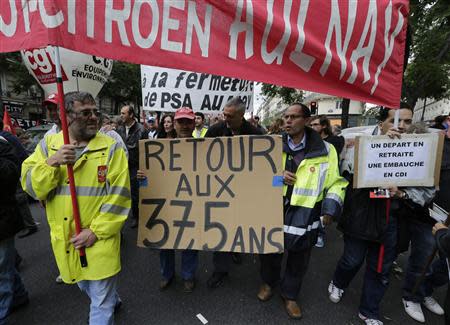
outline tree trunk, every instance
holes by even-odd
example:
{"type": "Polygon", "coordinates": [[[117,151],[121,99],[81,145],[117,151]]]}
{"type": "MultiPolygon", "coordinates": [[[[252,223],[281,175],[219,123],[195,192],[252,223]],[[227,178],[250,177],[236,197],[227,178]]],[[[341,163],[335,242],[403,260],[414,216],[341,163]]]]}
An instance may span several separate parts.
{"type": "Polygon", "coordinates": [[[342,103],[342,110],[341,121],[341,125],[342,129],[348,128],[349,112],[350,99],[346,98],[343,98],[342,103]]]}
{"type": "Polygon", "coordinates": [[[426,108],[427,97],[426,99],[425,97],[421,116],[421,121],[424,121],[424,116],[426,108]]]}

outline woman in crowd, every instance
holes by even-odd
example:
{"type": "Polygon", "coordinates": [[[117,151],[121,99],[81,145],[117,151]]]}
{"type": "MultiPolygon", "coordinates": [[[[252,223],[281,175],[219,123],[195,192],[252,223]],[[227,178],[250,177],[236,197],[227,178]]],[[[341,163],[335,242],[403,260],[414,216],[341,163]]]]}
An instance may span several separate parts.
{"type": "Polygon", "coordinates": [[[174,128],[174,116],[171,114],[166,114],[162,117],[158,133],[157,138],[176,138],[176,132],[174,128]]]}

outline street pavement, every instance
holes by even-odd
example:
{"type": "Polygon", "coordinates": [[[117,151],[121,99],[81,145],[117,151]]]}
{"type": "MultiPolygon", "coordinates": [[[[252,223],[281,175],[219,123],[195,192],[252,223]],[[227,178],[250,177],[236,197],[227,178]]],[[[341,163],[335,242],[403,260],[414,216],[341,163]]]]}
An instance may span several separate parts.
{"type": "MultiPolygon", "coordinates": [[[[124,237],[122,248],[122,271],[119,279],[119,292],[124,304],[116,317],[116,324],[138,325],[151,324],[186,324],[203,325],[196,315],[200,314],[211,324],[292,324],[296,322],[303,325],[330,324],[363,324],[357,316],[364,266],[349,287],[340,303],[334,304],[328,300],[327,287],[343,248],[343,241],[340,232],[336,230],[334,225],[327,229],[327,240],[325,248],[314,248],[309,268],[304,281],[299,300],[304,315],[301,321],[291,320],[287,317],[278,290],[270,301],[264,303],[257,301],[256,294],[260,284],[258,256],[244,255],[242,265],[233,265],[229,276],[222,287],[213,290],[206,288],[206,282],[212,271],[212,254],[201,252],[200,255],[196,290],[190,294],[183,293],[180,277],[168,290],[159,292],[159,260],[158,251],[136,247],[137,231],[126,225],[123,231],[124,237]]],[[[16,240],[16,246],[24,260],[21,267],[21,273],[30,295],[30,304],[12,314],[8,324],[43,325],[54,324],[75,325],[87,323],[89,300],[75,285],[56,284],[55,279],[58,273],[51,249],[48,227],[43,209],[38,204],[31,204],[32,212],[35,218],[40,224],[40,231],[31,237],[16,240]]],[[[393,276],[387,293],[381,307],[385,324],[419,324],[407,316],[401,303],[401,280],[393,276]]],[[[424,309],[426,324],[444,324],[443,317],[436,316],[424,309]]],[[[446,288],[438,288],[434,295],[442,304],[446,288]]],[[[406,256],[401,256],[398,261],[401,266],[405,266],[406,256]]],[[[177,257],[177,274],[181,260],[177,257]]]]}

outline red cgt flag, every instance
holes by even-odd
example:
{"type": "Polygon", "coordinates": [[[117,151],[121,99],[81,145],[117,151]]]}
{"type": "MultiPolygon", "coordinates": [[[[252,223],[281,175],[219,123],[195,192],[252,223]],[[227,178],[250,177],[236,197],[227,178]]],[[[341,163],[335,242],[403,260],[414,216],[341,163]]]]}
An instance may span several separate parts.
{"type": "Polygon", "coordinates": [[[16,133],[12,123],[11,118],[9,115],[9,114],[6,109],[4,110],[3,123],[4,125],[3,130],[10,133],[14,135],[16,135],[16,133]]]}

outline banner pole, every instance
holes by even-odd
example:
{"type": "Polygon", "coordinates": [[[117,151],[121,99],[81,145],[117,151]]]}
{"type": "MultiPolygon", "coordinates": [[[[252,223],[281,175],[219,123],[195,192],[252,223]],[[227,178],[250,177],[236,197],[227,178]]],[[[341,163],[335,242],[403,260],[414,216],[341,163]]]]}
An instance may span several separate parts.
{"type": "Polygon", "coordinates": [[[394,128],[397,129],[398,129],[399,121],[400,109],[395,109],[394,122],[394,128]]]}
{"type": "MultiPolygon", "coordinates": [[[[64,102],[64,93],[63,84],[60,61],[59,48],[58,46],[55,46],[55,56],[56,76],[56,80],[59,102],[59,107],[62,130],[63,134],[64,144],[70,144],[67,121],[64,102]]],[[[79,210],[77,199],[75,183],[73,169],[73,165],[67,164],[67,169],[69,181],[70,192],[71,196],[76,235],[78,235],[81,231],[81,226],[79,210]]],[[[82,267],[87,267],[87,261],[84,247],[79,248],[80,262],[82,267]]]]}
{"type": "MultiPolygon", "coordinates": [[[[381,274],[383,269],[382,270],[383,266],[385,251],[385,246],[383,242],[380,246],[378,258],[377,267],[377,273],[381,274]]],[[[390,217],[391,198],[388,198],[386,202],[386,222],[387,226],[389,225],[390,217]]]]}

